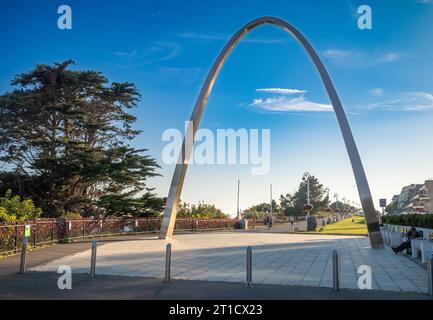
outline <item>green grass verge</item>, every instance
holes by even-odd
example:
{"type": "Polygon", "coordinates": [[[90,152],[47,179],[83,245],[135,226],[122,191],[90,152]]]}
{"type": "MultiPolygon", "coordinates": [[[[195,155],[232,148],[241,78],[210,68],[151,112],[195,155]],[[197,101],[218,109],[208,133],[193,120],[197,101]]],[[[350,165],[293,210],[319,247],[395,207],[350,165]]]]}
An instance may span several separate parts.
{"type": "Polygon", "coordinates": [[[354,217],[342,220],[336,223],[327,225],[323,227],[316,227],[316,231],[306,232],[307,233],[318,234],[341,235],[367,235],[367,229],[364,217],[354,216],[354,217]]]}

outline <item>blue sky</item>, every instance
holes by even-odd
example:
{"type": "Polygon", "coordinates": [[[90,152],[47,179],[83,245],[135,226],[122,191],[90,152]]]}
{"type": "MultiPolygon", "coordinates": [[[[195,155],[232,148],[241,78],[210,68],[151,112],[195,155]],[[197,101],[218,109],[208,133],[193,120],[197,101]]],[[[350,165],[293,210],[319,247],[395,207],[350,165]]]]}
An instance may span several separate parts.
{"type": "MultiPolygon", "coordinates": [[[[32,1],[17,0],[0,2],[0,33],[2,41],[2,58],[0,62],[0,92],[11,90],[10,81],[15,74],[29,70],[36,64],[57,62],[69,59],[76,60],[76,69],[92,69],[101,71],[112,81],[130,81],[135,83],[143,97],[134,113],[138,118],[136,126],[143,131],[133,145],[146,148],[162,165],[162,176],[148,181],[161,196],[167,194],[173,168],[162,164],[161,154],[165,143],[161,141],[162,132],[168,128],[182,128],[189,117],[198,92],[209,68],[229,37],[242,26],[254,18],[267,15],[283,18],[297,27],[316,49],[328,70],[345,108],[361,154],[376,206],[380,197],[390,198],[405,185],[433,177],[433,150],[431,146],[433,135],[433,44],[430,33],[433,28],[433,1],[424,0],[338,1],[297,0],[237,1],[32,1]],[[360,30],[357,26],[357,7],[362,4],[370,4],[373,14],[373,30],[360,30]],[[57,29],[57,7],[65,3],[72,7],[73,30],[57,29]]],[[[334,192],[354,201],[357,196],[354,179],[334,113],[312,111],[325,109],[329,102],[319,77],[302,48],[285,32],[271,26],[264,26],[250,33],[235,49],[226,62],[217,80],[200,126],[215,130],[219,128],[271,128],[271,172],[264,176],[250,176],[250,167],[243,165],[217,166],[193,166],[189,168],[182,200],[194,202],[201,200],[215,204],[230,213],[236,212],[236,180],[241,178],[241,209],[268,199],[269,184],[273,183],[274,197],[294,190],[305,170],[315,175],[334,192]],[[294,89],[306,92],[294,94],[257,91],[271,88],[294,89]]]]}

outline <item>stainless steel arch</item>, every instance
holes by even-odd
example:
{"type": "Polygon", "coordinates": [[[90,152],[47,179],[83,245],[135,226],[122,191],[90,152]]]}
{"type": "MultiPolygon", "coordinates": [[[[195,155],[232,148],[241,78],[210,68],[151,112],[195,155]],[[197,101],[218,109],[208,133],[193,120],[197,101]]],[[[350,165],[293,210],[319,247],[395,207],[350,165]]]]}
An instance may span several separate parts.
{"type": "MultiPolygon", "coordinates": [[[[370,241],[372,248],[383,248],[383,240],[380,233],[378,219],[371,195],[368,183],[358,151],[343,108],[329,75],[319,57],[305,37],[294,27],[282,19],[274,17],[261,17],[250,22],[243,27],[235,34],[231,38],[222,50],[211,68],[196,101],[190,120],[193,124],[192,133],[193,138],[199,126],[200,120],[213,85],[224,62],[232,50],[241,39],[252,30],[261,25],[265,24],[269,24],[277,26],[285,30],[295,37],[303,46],[314,63],[320,75],[332,104],[340,127],[350,160],[355,178],[361,203],[366,219],[370,241]]],[[[164,239],[172,236],[174,228],[177,212],[177,208],[181,193],[191,153],[191,148],[185,148],[185,140],[184,138],[182,150],[179,155],[179,159],[176,165],[168,196],[159,238],[164,239]]]]}

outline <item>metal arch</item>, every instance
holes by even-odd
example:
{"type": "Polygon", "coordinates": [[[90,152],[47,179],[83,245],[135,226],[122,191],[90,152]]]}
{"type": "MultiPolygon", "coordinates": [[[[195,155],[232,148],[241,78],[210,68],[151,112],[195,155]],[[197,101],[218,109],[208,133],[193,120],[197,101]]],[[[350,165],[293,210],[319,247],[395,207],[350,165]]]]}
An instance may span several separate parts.
{"type": "MultiPolygon", "coordinates": [[[[235,34],[231,38],[222,50],[211,68],[196,101],[190,120],[193,124],[192,133],[193,138],[199,126],[200,120],[213,85],[223,64],[230,53],[236,45],[244,36],[257,27],[264,24],[269,24],[277,26],[287,31],[299,41],[306,50],[313,62],[319,73],[334,109],[343,137],[350,160],[363,210],[365,214],[371,247],[374,248],[383,248],[383,240],[380,232],[378,219],[371,195],[368,183],[360,157],[348,122],[342,105],[328,73],[318,55],[303,35],[294,27],[282,19],[274,17],[261,17],[250,22],[243,27],[235,34]]],[[[192,152],[191,148],[185,148],[185,139],[184,137],[182,149],[179,156],[172,179],[161,228],[159,238],[164,239],[171,237],[173,233],[179,201],[190,157],[192,152]]]]}

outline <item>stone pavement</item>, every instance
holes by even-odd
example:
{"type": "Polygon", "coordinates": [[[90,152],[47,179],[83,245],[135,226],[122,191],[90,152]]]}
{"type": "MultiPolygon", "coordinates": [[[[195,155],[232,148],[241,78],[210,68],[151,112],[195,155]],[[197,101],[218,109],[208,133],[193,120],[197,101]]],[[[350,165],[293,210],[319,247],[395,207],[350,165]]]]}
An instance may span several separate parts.
{"type": "MultiPolygon", "coordinates": [[[[396,255],[389,249],[377,250],[370,249],[368,239],[364,237],[258,232],[220,232],[210,233],[176,235],[170,240],[160,240],[155,237],[139,240],[108,243],[97,247],[97,274],[104,275],[160,278],[164,277],[165,259],[165,245],[172,242],[172,279],[233,282],[245,281],[246,246],[253,246],[253,283],[290,286],[332,287],[332,262],[331,253],[334,248],[339,251],[341,259],[341,288],[357,288],[357,270],[360,265],[369,265],[373,272],[373,289],[394,291],[427,293],[427,270],[404,256],[396,255]]],[[[74,273],[89,273],[90,249],[29,269],[33,271],[56,271],[59,265],[70,265],[74,273]]]]}
{"type": "MultiPolygon", "coordinates": [[[[99,300],[242,300],[374,300],[433,300],[430,296],[423,294],[388,291],[345,289],[336,292],[329,288],[324,288],[259,284],[254,284],[252,288],[248,288],[240,283],[178,280],[173,280],[167,283],[161,279],[140,277],[98,275],[94,278],[90,278],[88,274],[73,274],[71,290],[59,290],[57,286],[59,274],[52,272],[29,272],[25,274],[16,274],[3,278],[0,283],[0,300],[24,300],[29,299],[80,300],[94,299],[99,300]]],[[[284,304],[283,309],[287,308],[287,304],[284,304]]]]}

